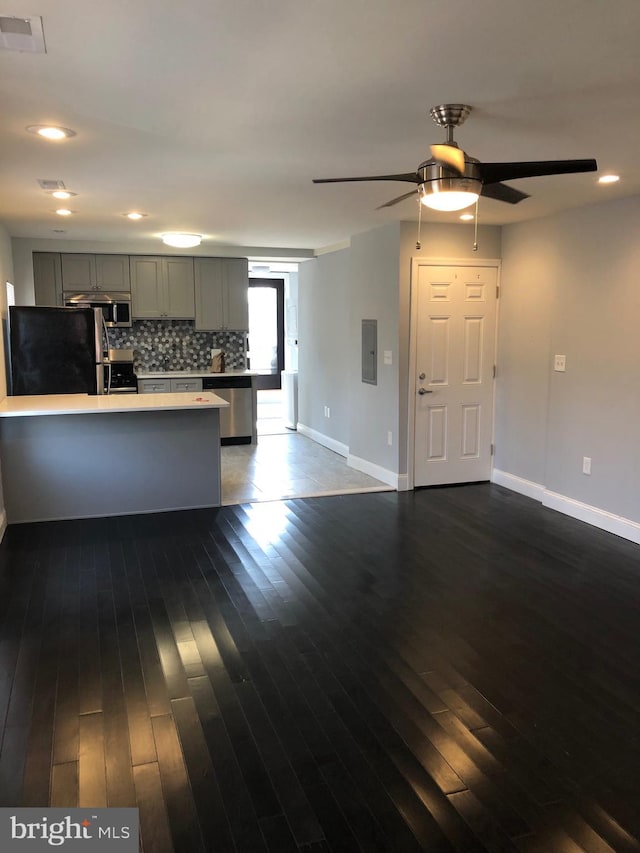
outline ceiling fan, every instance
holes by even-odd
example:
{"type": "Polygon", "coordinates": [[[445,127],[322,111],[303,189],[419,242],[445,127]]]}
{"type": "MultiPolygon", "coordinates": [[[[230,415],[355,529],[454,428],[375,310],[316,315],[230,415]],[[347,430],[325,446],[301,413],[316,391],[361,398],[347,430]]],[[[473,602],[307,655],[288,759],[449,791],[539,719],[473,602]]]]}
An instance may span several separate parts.
{"type": "Polygon", "coordinates": [[[323,183],[365,181],[401,181],[415,184],[416,188],[382,205],[378,209],[392,206],[417,193],[421,202],[430,208],[442,211],[460,210],[474,203],[480,195],[511,204],[516,204],[529,197],[526,193],[505,185],[503,181],[532,177],[593,171],[597,170],[596,159],[482,163],[459,148],[453,137],[454,128],[461,126],[472,111],[472,107],[461,104],[444,104],[431,108],[430,114],[435,124],[446,129],[447,138],[445,143],[430,146],[431,158],[421,163],[414,172],[375,176],[314,179],[313,183],[323,183]]]}

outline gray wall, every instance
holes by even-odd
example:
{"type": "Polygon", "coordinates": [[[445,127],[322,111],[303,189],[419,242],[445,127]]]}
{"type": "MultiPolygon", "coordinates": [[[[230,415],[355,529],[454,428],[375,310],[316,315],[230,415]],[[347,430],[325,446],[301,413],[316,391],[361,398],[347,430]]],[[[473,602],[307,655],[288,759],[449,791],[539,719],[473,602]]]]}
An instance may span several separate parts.
{"type": "Polygon", "coordinates": [[[298,363],[299,377],[298,400],[298,422],[335,441],[348,446],[349,440],[349,348],[350,334],[349,269],[349,249],[319,256],[301,264],[298,273],[298,363]],[[324,416],[324,406],[330,406],[331,418],[324,416]]]}
{"type": "Polygon", "coordinates": [[[400,223],[391,223],[380,228],[353,237],[351,242],[349,291],[351,302],[351,321],[349,373],[349,450],[351,455],[392,472],[398,472],[398,434],[399,412],[398,382],[399,322],[399,283],[400,223]],[[377,320],[377,386],[361,382],[361,322],[364,318],[377,320]],[[383,364],[384,350],[392,352],[392,365],[383,364]],[[388,444],[388,431],[392,432],[392,445],[388,444]]]}
{"type": "Polygon", "coordinates": [[[640,444],[637,431],[640,424],[640,348],[638,332],[640,325],[640,288],[638,283],[640,264],[640,197],[570,211],[532,222],[508,226],[503,229],[503,296],[500,309],[496,468],[542,485],[554,492],[636,522],[640,521],[640,444]],[[566,373],[553,372],[553,354],[567,355],[566,373]],[[592,476],[582,474],[582,456],[592,457],[592,476]]]}

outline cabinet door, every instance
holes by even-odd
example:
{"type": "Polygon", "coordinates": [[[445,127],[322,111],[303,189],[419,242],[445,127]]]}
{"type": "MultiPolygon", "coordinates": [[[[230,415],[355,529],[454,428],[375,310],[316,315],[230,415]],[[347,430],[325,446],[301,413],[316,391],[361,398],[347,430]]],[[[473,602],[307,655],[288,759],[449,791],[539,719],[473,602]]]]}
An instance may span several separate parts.
{"type": "Polygon", "coordinates": [[[164,379],[162,378],[158,379],[138,380],[138,393],[165,393],[171,391],[171,380],[168,378],[164,379]]]}
{"type": "Polygon", "coordinates": [[[171,392],[197,392],[202,391],[203,381],[199,378],[184,378],[180,379],[176,378],[171,378],[171,392]]]}
{"type": "Polygon", "coordinates": [[[34,289],[35,295],[35,305],[42,306],[62,306],[62,283],[61,260],[59,253],[33,252],[34,289]]]}
{"type": "Polygon", "coordinates": [[[130,291],[130,280],[129,255],[95,255],[96,281],[97,288],[107,291],[130,291]]]}
{"type": "Polygon", "coordinates": [[[193,259],[184,257],[180,258],[164,257],[163,262],[163,269],[166,286],[166,300],[164,310],[164,316],[181,319],[193,319],[195,314],[194,283],[194,272],[193,259]]]}
{"type": "Polygon", "coordinates": [[[224,328],[224,311],[222,265],[222,260],[217,258],[195,258],[194,263],[195,287],[195,330],[219,330],[224,328]]]}
{"type": "Polygon", "coordinates": [[[248,331],[248,259],[222,259],[225,303],[225,329],[248,331]]]}
{"type": "Polygon", "coordinates": [[[130,267],[132,303],[132,315],[133,319],[142,318],[160,318],[165,316],[164,311],[165,297],[164,278],[162,272],[162,259],[158,256],[130,256],[130,267]]]}
{"type": "Polygon", "coordinates": [[[91,254],[61,254],[63,291],[82,291],[91,290],[96,288],[96,275],[95,256],[91,254]]]}

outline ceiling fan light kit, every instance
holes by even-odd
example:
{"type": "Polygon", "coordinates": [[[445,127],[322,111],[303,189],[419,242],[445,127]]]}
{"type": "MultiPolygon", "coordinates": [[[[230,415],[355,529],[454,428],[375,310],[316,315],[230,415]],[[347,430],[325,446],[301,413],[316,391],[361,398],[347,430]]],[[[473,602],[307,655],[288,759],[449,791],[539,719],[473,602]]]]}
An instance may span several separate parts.
{"type": "MultiPolygon", "coordinates": [[[[461,104],[442,104],[430,109],[430,113],[434,122],[446,130],[447,138],[445,142],[431,146],[431,158],[420,164],[414,172],[372,176],[318,179],[314,179],[313,183],[324,183],[366,181],[401,181],[415,184],[420,202],[430,208],[441,211],[457,211],[469,206],[478,200],[479,195],[514,205],[530,196],[501,182],[531,177],[597,171],[596,159],[485,163],[469,156],[459,148],[453,137],[454,128],[462,125],[472,110],[472,106],[461,104]]],[[[413,190],[395,198],[379,207],[392,206],[413,195],[413,190]]]]}

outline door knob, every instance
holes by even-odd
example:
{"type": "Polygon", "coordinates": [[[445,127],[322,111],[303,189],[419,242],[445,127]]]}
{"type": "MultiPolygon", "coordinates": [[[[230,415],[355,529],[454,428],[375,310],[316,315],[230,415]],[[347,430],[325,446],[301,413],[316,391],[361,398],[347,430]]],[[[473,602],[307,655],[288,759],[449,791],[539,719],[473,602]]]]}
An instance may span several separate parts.
{"type": "Polygon", "coordinates": [[[434,392],[430,389],[426,389],[422,387],[421,386],[418,390],[418,395],[430,394],[434,392]]]}
{"type": "Polygon", "coordinates": [[[423,372],[422,371],[419,375],[419,379],[422,381],[426,378],[426,374],[423,372]]]}

